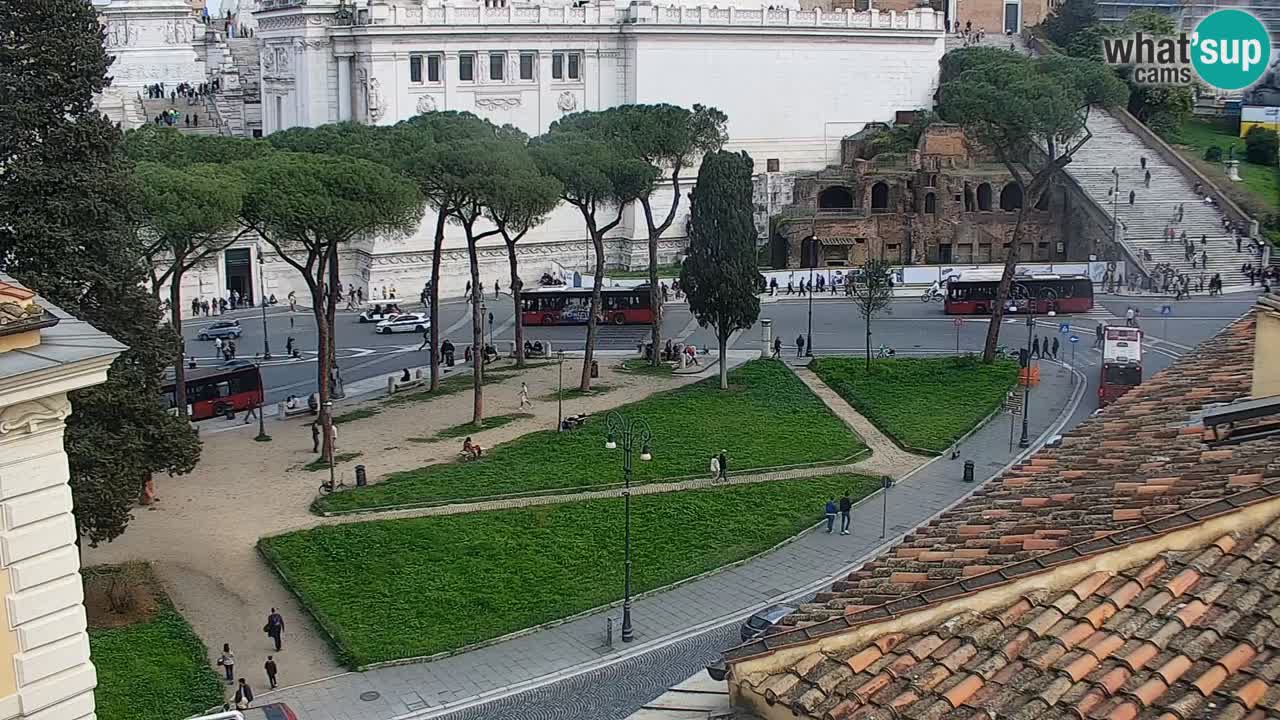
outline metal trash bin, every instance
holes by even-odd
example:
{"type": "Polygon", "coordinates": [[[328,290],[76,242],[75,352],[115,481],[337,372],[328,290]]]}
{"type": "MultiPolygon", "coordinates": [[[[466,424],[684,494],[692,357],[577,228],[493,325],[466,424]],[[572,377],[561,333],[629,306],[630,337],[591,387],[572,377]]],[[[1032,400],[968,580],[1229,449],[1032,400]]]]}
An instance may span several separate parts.
{"type": "Polygon", "coordinates": [[[590,370],[590,377],[594,379],[599,378],[599,365],[597,360],[593,359],[591,363],[590,370]]]}
{"type": "Polygon", "coordinates": [[[358,487],[362,487],[366,486],[367,482],[366,470],[364,465],[356,465],[355,470],[355,485],[358,487]]]}
{"type": "Polygon", "coordinates": [[[974,482],[974,463],[971,459],[964,462],[963,477],[963,481],[970,483],[974,482]]]}

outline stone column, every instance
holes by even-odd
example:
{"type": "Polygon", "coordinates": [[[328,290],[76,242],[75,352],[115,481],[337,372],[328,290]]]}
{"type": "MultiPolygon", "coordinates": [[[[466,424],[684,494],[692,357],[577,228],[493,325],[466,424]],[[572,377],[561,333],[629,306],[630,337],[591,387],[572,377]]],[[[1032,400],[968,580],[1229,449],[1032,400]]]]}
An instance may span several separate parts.
{"type": "Polygon", "coordinates": [[[337,64],[338,84],[337,90],[338,96],[338,122],[344,122],[352,120],[352,96],[351,69],[352,55],[339,55],[336,59],[337,64]]]}

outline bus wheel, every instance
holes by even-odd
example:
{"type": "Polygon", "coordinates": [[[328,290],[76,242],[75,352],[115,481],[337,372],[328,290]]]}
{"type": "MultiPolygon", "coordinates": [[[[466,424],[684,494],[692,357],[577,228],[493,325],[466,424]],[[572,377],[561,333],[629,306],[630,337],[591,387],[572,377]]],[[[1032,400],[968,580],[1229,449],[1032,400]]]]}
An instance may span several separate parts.
{"type": "Polygon", "coordinates": [[[612,320],[615,325],[623,325],[625,322],[625,315],[621,313],[618,313],[613,316],[612,320]]]}
{"type": "Polygon", "coordinates": [[[220,403],[214,407],[215,414],[224,416],[227,420],[234,419],[235,415],[234,408],[228,404],[220,403]]]}
{"type": "Polygon", "coordinates": [[[549,325],[554,324],[554,320],[553,316],[549,314],[545,314],[542,319],[543,325],[549,325]]]}
{"type": "Polygon", "coordinates": [[[976,314],[987,314],[988,312],[986,306],[982,305],[976,305],[975,310],[976,314]]]}

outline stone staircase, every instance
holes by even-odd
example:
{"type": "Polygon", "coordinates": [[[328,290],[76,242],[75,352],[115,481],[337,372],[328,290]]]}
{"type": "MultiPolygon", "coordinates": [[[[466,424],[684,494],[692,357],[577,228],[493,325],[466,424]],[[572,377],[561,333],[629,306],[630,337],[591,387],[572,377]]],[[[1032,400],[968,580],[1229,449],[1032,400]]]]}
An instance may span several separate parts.
{"type": "Polygon", "coordinates": [[[1089,117],[1088,126],[1093,135],[1065,169],[1108,215],[1112,215],[1113,201],[1108,192],[1115,184],[1112,168],[1119,172],[1119,193],[1114,205],[1125,243],[1135,252],[1149,251],[1153,259],[1145,264],[1148,269],[1161,262],[1196,277],[1201,271],[1199,256],[1202,249],[1208,251],[1208,274],[1221,273],[1224,285],[1238,285],[1241,281],[1240,266],[1251,259],[1248,252],[1237,253],[1233,236],[1223,228],[1224,215],[1215,206],[1207,205],[1193,193],[1194,182],[1164,161],[1156,151],[1109,113],[1094,108],[1089,117]],[[1184,257],[1183,246],[1179,240],[1167,241],[1164,235],[1166,227],[1172,223],[1179,236],[1183,230],[1196,242],[1196,270],[1184,257]],[[1143,156],[1152,177],[1150,189],[1144,186],[1143,156]],[[1179,204],[1184,210],[1182,223],[1173,223],[1179,204]],[[1130,189],[1136,193],[1134,206],[1127,203],[1130,189]],[[1207,245],[1200,243],[1201,236],[1207,236],[1207,245]]]}
{"type": "Polygon", "coordinates": [[[190,106],[185,99],[180,98],[175,102],[165,99],[144,99],[142,101],[143,113],[148,122],[153,122],[155,117],[166,110],[175,109],[180,115],[180,119],[173,127],[183,133],[195,135],[218,135],[219,131],[214,117],[210,115],[205,103],[201,102],[190,106]],[[182,117],[194,114],[199,115],[199,127],[189,127],[184,124],[182,117]]]}

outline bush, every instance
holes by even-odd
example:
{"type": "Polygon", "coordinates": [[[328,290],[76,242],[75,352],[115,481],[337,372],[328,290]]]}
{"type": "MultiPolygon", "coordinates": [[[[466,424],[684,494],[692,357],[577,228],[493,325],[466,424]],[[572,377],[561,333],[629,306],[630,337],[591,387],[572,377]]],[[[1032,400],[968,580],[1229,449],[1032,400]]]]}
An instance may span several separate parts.
{"type": "Polygon", "coordinates": [[[1245,153],[1247,161],[1254,164],[1266,166],[1275,166],[1277,162],[1277,156],[1280,151],[1280,138],[1276,131],[1255,125],[1245,135],[1246,149],[1245,153]]]}
{"type": "Polygon", "coordinates": [[[1217,146],[1211,146],[1205,150],[1203,158],[1207,161],[1212,162],[1221,162],[1223,155],[1223,153],[1221,148],[1217,146]]]}

